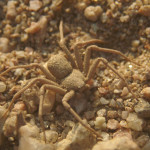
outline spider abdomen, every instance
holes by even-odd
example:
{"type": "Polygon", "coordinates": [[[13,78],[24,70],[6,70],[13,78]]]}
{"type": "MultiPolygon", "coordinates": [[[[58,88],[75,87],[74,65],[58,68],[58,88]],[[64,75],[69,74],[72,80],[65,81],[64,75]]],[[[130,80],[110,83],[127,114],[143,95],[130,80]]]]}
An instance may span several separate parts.
{"type": "Polygon", "coordinates": [[[73,69],[72,73],[67,76],[66,78],[62,80],[61,85],[68,90],[78,90],[84,86],[85,84],[85,80],[83,75],[79,70],[73,69]]]}

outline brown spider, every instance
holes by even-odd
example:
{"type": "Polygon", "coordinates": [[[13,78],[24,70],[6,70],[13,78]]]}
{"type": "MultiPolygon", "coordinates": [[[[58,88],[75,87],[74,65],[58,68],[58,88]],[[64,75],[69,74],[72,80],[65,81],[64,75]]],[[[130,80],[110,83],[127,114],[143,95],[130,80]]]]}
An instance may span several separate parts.
{"type": "Polygon", "coordinates": [[[74,49],[75,59],[72,56],[70,52],[66,46],[65,45],[63,34],[63,22],[61,21],[59,26],[60,36],[60,40],[59,44],[66,56],[65,58],[65,56],[61,54],[57,54],[53,56],[49,59],[47,63],[47,67],[45,67],[39,64],[35,63],[27,65],[24,65],[11,67],[2,73],[0,75],[1,77],[5,74],[9,72],[10,70],[18,68],[31,68],[36,67],[40,69],[45,74],[46,78],[38,78],[38,77],[33,79],[19,91],[14,95],[7,110],[2,116],[0,119],[4,118],[8,118],[7,117],[12,108],[12,106],[17,98],[20,97],[23,92],[38,82],[42,83],[43,84],[40,89],[40,96],[39,111],[38,113],[41,126],[43,130],[44,135],[44,139],[46,142],[46,139],[44,125],[42,117],[42,113],[44,96],[46,90],[51,90],[65,96],[62,98],[62,103],[67,110],[86,128],[90,131],[94,133],[96,136],[101,137],[97,132],[88,125],[85,123],[83,121],[80,117],[71,107],[68,102],[75,94],[75,92],[81,92],[86,88],[88,81],[92,79],[93,76],[100,61],[101,61],[117,75],[118,75],[118,77],[124,81],[128,89],[132,94],[135,99],[136,97],[132,91],[129,87],[128,84],[124,78],[113,68],[109,65],[107,60],[103,58],[96,58],[93,62],[91,66],[90,67],[90,63],[91,51],[95,51],[113,53],[119,55],[123,57],[127,60],[132,62],[136,64],[136,63],[132,61],[119,51],[111,49],[106,48],[102,48],[95,45],[88,46],[86,49],[84,59],[83,61],[82,58],[79,52],[79,48],[86,46],[90,44],[98,43],[102,43],[102,41],[97,39],[90,40],[85,42],[80,42],[74,45],[71,49],[74,49]]]}

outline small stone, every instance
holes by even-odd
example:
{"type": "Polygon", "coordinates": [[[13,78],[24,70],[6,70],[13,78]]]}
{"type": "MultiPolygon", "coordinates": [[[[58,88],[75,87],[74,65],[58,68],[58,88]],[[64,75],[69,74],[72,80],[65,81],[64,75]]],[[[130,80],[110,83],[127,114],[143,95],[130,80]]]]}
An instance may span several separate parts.
{"type": "Polygon", "coordinates": [[[1,52],[5,52],[5,53],[10,51],[9,39],[4,37],[1,37],[0,40],[0,50],[1,52]]]}
{"type": "Polygon", "coordinates": [[[92,132],[90,132],[84,127],[80,124],[77,126],[73,127],[73,128],[68,134],[66,138],[67,139],[61,140],[63,141],[58,142],[56,146],[57,150],[76,150],[80,149],[82,150],[91,149],[91,148],[95,143],[96,142],[91,133],[92,132]]]}
{"type": "Polygon", "coordinates": [[[121,120],[119,124],[120,124],[120,126],[124,128],[128,128],[127,122],[125,120],[121,120]]]}
{"type": "Polygon", "coordinates": [[[4,92],[6,89],[6,84],[5,83],[0,81],[0,93],[4,92]]]}
{"type": "Polygon", "coordinates": [[[97,129],[102,129],[106,128],[106,121],[105,117],[96,117],[96,120],[94,122],[96,130],[97,129]]]}
{"type": "Polygon", "coordinates": [[[142,135],[136,139],[136,142],[138,146],[142,148],[149,140],[149,136],[147,135],[142,135]]]}
{"type": "Polygon", "coordinates": [[[115,100],[113,99],[112,98],[109,104],[110,107],[116,108],[117,106],[117,104],[115,100]]]}
{"type": "Polygon", "coordinates": [[[150,150],[150,141],[148,141],[144,146],[142,149],[143,150],[150,150]]]}
{"type": "Polygon", "coordinates": [[[150,16],[150,5],[145,5],[141,6],[139,10],[138,9],[139,14],[146,16],[150,16]]]}
{"type": "Polygon", "coordinates": [[[149,99],[150,101],[150,87],[148,87],[144,88],[141,92],[142,95],[143,93],[143,97],[149,99]]]}
{"type": "Polygon", "coordinates": [[[121,96],[123,96],[123,97],[128,95],[129,93],[128,89],[126,88],[128,87],[124,87],[122,91],[121,96]]]}
{"type": "Polygon", "coordinates": [[[8,1],[7,5],[7,9],[6,18],[9,19],[13,19],[17,16],[16,5],[16,1],[12,0],[13,1],[8,1]]]}
{"type": "Polygon", "coordinates": [[[119,122],[117,120],[113,119],[109,119],[107,124],[107,128],[111,130],[115,130],[118,129],[119,125],[119,122]]]}
{"type": "Polygon", "coordinates": [[[88,111],[84,113],[85,117],[87,120],[91,120],[93,117],[94,119],[95,113],[94,111],[88,111]]]}
{"type": "Polygon", "coordinates": [[[127,137],[125,136],[121,137],[116,138],[118,137],[112,139],[112,140],[98,142],[96,145],[95,144],[92,150],[119,150],[117,149],[124,150],[140,150],[140,149],[137,145],[137,144],[127,137]]]}
{"type": "Polygon", "coordinates": [[[98,20],[99,16],[101,15],[103,10],[102,10],[101,6],[88,6],[84,11],[84,16],[85,16],[87,20],[92,21],[94,22],[98,20]]]}
{"type": "MultiPolygon", "coordinates": [[[[49,130],[47,130],[45,131],[47,142],[51,143],[55,143],[57,141],[58,137],[58,133],[55,131],[49,130]]],[[[43,132],[40,133],[42,140],[43,138],[43,132]]]]}
{"type": "Polygon", "coordinates": [[[109,104],[109,100],[108,100],[103,97],[100,98],[100,102],[102,105],[106,105],[109,104]]]}
{"type": "Polygon", "coordinates": [[[32,11],[38,11],[42,6],[42,2],[38,0],[30,0],[29,6],[29,10],[32,11]]]}
{"type": "Polygon", "coordinates": [[[107,113],[107,117],[113,119],[118,117],[118,112],[114,110],[109,110],[107,113]]]}
{"type": "Polygon", "coordinates": [[[122,114],[121,115],[122,119],[127,119],[129,112],[127,111],[122,111],[122,114]]]}
{"type": "Polygon", "coordinates": [[[17,134],[17,116],[15,115],[13,116],[12,116],[8,118],[7,119],[4,126],[3,131],[4,129],[4,135],[7,137],[15,137],[17,134]]]}
{"type": "Polygon", "coordinates": [[[106,116],[106,109],[103,108],[97,111],[97,115],[100,117],[102,117],[106,116]]]}
{"type": "Polygon", "coordinates": [[[144,123],[143,119],[139,118],[136,113],[129,113],[129,115],[126,120],[129,128],[131,128],[133,130],[138,131],[142,131],[143,129],[143,127],[142,127],[144,123]]]}
{"type": "Polygon", "coordinates": [[[136,48],[137,47],[139,46],[140,42],[140,40],[136,40],[132,41],[132,46],[136,48]]]}

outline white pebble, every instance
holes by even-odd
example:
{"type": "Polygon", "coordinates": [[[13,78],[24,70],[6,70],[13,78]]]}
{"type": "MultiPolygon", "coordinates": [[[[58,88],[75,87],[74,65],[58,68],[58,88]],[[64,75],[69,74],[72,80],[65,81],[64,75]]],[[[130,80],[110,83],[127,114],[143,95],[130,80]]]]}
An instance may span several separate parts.
{"type": "Polygon", "coordinates": [[[109,101],[103,97],[100,98],[100,102],[102,105],[106,105],[109,104],[109,101]]]}
{"type": "Polygon", "coordinates": [[[4,92],[6,89],[6,84],[4,82],[0,82],[0,92],[4,92]]]}
{"type": "Polygon", "coordinates": [[[102,10],[101,6],[89,6],[85,9],[84,13],[84,17],[85,16],[87,20],[92,21],[94,22],[98,20],[99,16],[101,15],[103,10],[102,10]]]}
{"type": "Polygon", "coordinates": [[[98,129],[102,129],[106,128],[106,121],[105,117],[98,117],[97,117],[95,122],[94,120],[95,128],[98,129]]]}
{"type": "Polygon", "coordinates": [[[144,122],[143,119],[139,118],[138,117],[136,113],[129,113],[129,115],[126,120],[129,128],[130,128],[136,131],[142,131],[142,127],[144,122]]]}

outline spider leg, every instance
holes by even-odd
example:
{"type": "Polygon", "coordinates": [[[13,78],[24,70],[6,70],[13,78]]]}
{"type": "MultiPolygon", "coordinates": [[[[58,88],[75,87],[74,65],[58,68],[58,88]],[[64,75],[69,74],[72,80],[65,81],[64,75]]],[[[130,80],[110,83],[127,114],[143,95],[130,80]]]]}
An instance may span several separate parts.
{"type": "Polygon", "coordinates": [[[66,47],[64,38],[63,33],[63,22],[61,19],[59,27],[60,36],[60,40],[59,45],[66,54],[68,57],[68,58],[70,61],[73,68],[77,68],[76,64],[70,52],[67,47],[66,47]]]}
{"type": "Polygon", "coordinates": [[[21,68],[31,68],[36,67],[40,69],[41,69],[41,71],[45,74],[47,78],[53,81],[57,80],[55,78],[46,68],[39,64],[35,63],[27,65],[14,66],[9,68],[0,74],[0,77],[4,75],[10,71],[14,69],[21,68]]]}
{"type": "Polygon", "coordinates": [[[0,118],[0,120],[3,118],[7,118],[8,115],[11,110],[12,106],[17,98],[20,97],[23,92],[38,82],[40,82],[44,84],[49,84],[56,85],[58,84],[54,82],[47,79],[41,78],[37,78],[33,79],[19,91],[14,95],[10,103],[10,104],[5,112],[0,118]]]}
{"type": "Polygon", "coordinates": [[[80,117],[71,107],[68,102],[75,94],[76,93],[72,90],[70,91],[64,95],[63,100],[62,98],[62,102],[64,106],[77,120],[87,129],[93,133],[98,137],[101,138],[100,134],[95,131],[95,130],[90,127],[85,123],[83,121],[80,117]]]}
{"type": "Polygon", "coordinates": [[[42,116],[43,116],[43,104],[44,98],[45,90],[51,90],[60,94],[64,95],[66,92],[67,91],[59,87],[54,85],[44,84],[40,89],[40,98],[39,109],[39,113],[38,114],[41,127],[42,127],[44,139],[44,140],[46,144],[46,140],[45,129],[44,124],[42,116]]]}
{"type": "Polygon", "coordinates": [[[139,99],[137,97],[133,92],[129,86],[127,82],[123,76],[119,73],[118,74],[117,70],[110,66],[108,62],[105,58],[98,58],[96,59],[95,59],[89,70],[86,78],[86,82],[87,82],[92,78],[95,73],[97,67],[100,61],[102,61],[106,66],[107,67],[113,71],[119,78],[123,80],[126,85],[126,87],[127,87],[129,91],[135,99],[139,99]]]}
{"type": "Polygon", "coordinates": [[[87,47],[84,58],[84,63],[83,61],[84,68],[84,72],[86,76],[87,74],[89,69],[90,63],[91,51],[94,51],[92,50],[96,51],[110,53],[116,54],[121,56],[126,59],[126,60],[131,62],[139,66],[141,65],[137,63],[132,60],[124,55],[124,54],[117,50],[105,48],[99,47],[94,45],[90,45],[92,46],[87,47]]]}
{"type": "Polygon", "coordinates": [[[88,45],[93,44],[98,44],[107,43],[103,41],[98,39],[94,39],[90,40],[81,42],[79,42],[75,44],[71,47],[71,50],[74,50],[74,52],[77,64],[78,67],[81,72],[83,71],[83,63],[82,58],[80,54],[79,49],[88,45]]]}

